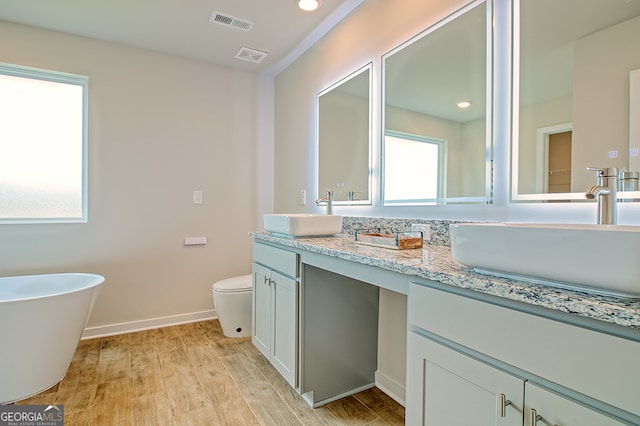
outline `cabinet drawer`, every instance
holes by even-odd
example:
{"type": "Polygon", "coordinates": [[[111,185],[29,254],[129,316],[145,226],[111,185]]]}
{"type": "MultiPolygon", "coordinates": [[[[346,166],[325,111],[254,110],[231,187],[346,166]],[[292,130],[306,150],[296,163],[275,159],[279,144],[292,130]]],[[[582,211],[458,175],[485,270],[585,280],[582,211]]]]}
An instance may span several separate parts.
{"type": "Polygon", "coordinates": [[[637,364],[640,359],[640,343],[492,304],[417,284],[411,284],[408,302],[408,312],[409,324],[423,329],[486,355],[634,414],[640,416],[640,369],[637,364]]]}
{"type": "Polygon", "coordinates": [[[536,424],[534,417],[541,416],[541,420],[537,424],[540,425],[568,425],[591,426],[623,426],[623,423],[601,414],[589,408],[552,393],[531,383],[525,383],[525,390],[526,399],[525,408],[525,425],[536,424]]]}
{"type": "Polygon", "coordinates": [[[268,267],[285,275],[296,278],[299,277],[298,255],[296,253],[268,245],[259,243],[254,243],[253,250],[253,261],[268,267]]]}

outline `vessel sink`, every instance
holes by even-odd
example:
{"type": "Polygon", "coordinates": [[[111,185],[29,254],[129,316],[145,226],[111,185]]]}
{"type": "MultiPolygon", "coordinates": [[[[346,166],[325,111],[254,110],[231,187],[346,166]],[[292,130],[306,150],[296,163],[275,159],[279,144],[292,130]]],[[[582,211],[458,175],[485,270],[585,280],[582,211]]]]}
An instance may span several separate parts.
{"type": "Polygon", "coordinates": [[[640,227],[613,225],[551,224],[514,223],[466,223],[452,225],[450,229],[452,254],[457,261],[482,273],[501,276],[590,292],[618,296],[640,298],[640,227]]]}
{"type": "Polygon", "coordinates": [[[289,237],[299,237],[322,236],[334,235],[340,232],[342,228],[342,216],[336,215],[302,214],[264,214],[263,218],[265,230],[272,233],[289,237]]]}

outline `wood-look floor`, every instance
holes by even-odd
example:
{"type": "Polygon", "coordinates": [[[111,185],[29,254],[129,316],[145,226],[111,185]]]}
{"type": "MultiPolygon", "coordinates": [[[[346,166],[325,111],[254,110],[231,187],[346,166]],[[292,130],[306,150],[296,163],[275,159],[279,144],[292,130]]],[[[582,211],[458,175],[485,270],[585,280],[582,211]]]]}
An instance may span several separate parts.
{"type": "Polygon", "coordinates": [[[404,408],[379,390],[374,388],[312,410],[291,387],[286,383],[247,338],[233,339],[224,337],[217,319],[213,320],[116,336],[81,341],[64,380],[50,390],[18,403],[23,404],[64,404],[66,426],[77,425],[242,425],[292,426],[297,425],[404,425],[404,408]]]}

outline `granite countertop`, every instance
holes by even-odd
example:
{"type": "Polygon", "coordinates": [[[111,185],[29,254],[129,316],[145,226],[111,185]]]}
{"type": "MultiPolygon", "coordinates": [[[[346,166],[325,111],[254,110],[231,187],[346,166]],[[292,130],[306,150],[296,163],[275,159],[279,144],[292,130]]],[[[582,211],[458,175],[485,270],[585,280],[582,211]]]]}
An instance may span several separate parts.
{"type": "Polygon", "coordinates": [[[454,260],[449,245],[426,245],[423,249],[403,250],[395,250],[356,244],[352,235],[342,234],[333,237],[315,238],[286,238],[260,232],[248,234],[253,238],[311,252],[339,258],[437,282],[550,309],[640,330],[640,299],[621,298],[605,296],[523,282],[510,279],[494,277],[479,274],[454,260]]]}

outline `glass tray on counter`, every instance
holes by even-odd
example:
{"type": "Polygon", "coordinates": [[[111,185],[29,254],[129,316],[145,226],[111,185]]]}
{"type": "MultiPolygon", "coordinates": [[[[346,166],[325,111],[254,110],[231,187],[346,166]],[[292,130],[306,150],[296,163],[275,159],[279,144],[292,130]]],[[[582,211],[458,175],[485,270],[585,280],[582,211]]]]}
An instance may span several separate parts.
{"type": "Polygon", "coordinates": [[[367,245],[398,250],[423,248],[423,233],[420,231],[400,232],[384,233],[379,230],[375,231],[367,230],[355,230],[355,243],[360,244],[367,245]]]}

